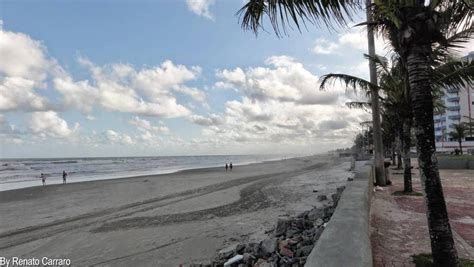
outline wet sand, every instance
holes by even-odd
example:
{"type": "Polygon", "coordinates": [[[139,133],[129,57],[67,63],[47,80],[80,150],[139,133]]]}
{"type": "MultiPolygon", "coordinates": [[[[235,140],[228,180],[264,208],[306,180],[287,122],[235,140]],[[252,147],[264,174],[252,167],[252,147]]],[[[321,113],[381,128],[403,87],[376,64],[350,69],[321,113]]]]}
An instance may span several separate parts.
{"type": "Polygon", "coordinates": [[[265,235],[265,231],[272,228],[278,217],[293,215],[325,203],[317,201],[317,195],[334,193],[336,187],[346,183],[347,177],[351,175],[348,171],[349,163],[326,156],[313,156],[234,167],[233,171],[226,172],[224,168],[213,168],[189,170],[171,174],[128,178],[29,188],[0,192],[0,256],[29,258],[34,257],[69,258],[74,266],[174,266],[198,262],[207,263],[218,249],[239,241],[261,240],[265,235]]]}

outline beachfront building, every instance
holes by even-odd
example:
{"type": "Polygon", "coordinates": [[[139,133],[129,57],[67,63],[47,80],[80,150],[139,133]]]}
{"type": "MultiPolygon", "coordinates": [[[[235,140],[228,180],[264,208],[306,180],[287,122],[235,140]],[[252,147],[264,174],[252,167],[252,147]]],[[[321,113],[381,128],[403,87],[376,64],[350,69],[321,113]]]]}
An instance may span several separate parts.
{"type": "MultiPolygon", "coordinates": [[[[464,122],[474,122],[474,90],[473,86],[469,86],[463,89],[445,88],[442,100],[445,106],[445,110],[441,113],[434,115],[435,131],[436,147],[438,152],[450,152],[459,147],[459,143],[455,140],[452,139],[449,133],[453,131],[455,125],[464,122]]],[[[465,139],[462,144],[464,151],[474,150],[474,137],[467,133],[465,139]]],[[[474,51],[468,54],[464,59],[469,60],[474,60],[474,51]]]]}

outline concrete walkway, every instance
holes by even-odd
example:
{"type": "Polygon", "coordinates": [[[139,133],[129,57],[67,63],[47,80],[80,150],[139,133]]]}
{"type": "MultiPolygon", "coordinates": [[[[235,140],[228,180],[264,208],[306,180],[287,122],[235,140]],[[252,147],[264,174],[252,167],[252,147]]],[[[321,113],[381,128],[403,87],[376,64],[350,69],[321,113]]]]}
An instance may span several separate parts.
{"type": "MultiPolygon", "coordinates": [[[[403,190],[403,170],[390,169],[393,185],[374,193],[371,203],[371,240],[373,252],[374,266],[413,266],[411,255],[426,252],[431,252],[427,225],[425,201],[423,196],[393,196],[393,192],[403,190]]],[[[474,170],[440,170],[443,187],[447,203],[451,226],[454,233],[457,250],[460,257],[474,259],[474,170]]],[[[422,192],[416,161],[412,159],[412,164],[416,166],[413,170],[413,187],[415,191],[422,192]]]]}

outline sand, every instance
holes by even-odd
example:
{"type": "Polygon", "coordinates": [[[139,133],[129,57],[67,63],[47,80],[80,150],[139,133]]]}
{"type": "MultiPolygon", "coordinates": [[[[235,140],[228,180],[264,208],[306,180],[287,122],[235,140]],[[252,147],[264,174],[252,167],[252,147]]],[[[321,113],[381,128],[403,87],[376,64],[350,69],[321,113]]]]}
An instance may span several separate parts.
{"type": "Polygon", "coordinates": [[[334,193],[336,187],[344,185],[351,174],[348,170],[350,163],[326,156],[312,156],[240,166],[236,166],[232,172],[225,172],[225,168],[212,168],[189,170],[171,174],[138,177],[29,188],[0,192],[0,256],[29,258],[34,257],[67,258],[76,266],[175,266],[182,264],[209,262],[218,250],[236,242],[261,240],[279,217],[292,216],[316,206],[321,206],[325,203],[317,201],[317,195],[334,193]]]}

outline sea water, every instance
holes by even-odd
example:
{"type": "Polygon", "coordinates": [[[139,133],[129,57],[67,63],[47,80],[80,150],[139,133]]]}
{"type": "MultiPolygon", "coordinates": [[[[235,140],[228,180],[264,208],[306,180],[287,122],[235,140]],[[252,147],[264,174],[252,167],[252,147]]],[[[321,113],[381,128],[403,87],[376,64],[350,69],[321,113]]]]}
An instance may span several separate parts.
{"type": "Polygon", "coordinates": [[[77,182],[121,178],[145,175],[160,174],[176,172],[181,170],[211,167],[224,167],[225,164],[231,162],[235,165],[241,165],[273,160],[277,160],[297,156],[295,155],[212,155],[208,156],[174,156],[152,157],[121,157],[99,158],[53,158],[31,159],[0,159],[0,191],[22,188],[41,185],[40,173],[46,173],[46,184],[57,184],[62,183],[62,171],[68,172],[67,182],[77,182]]]}

